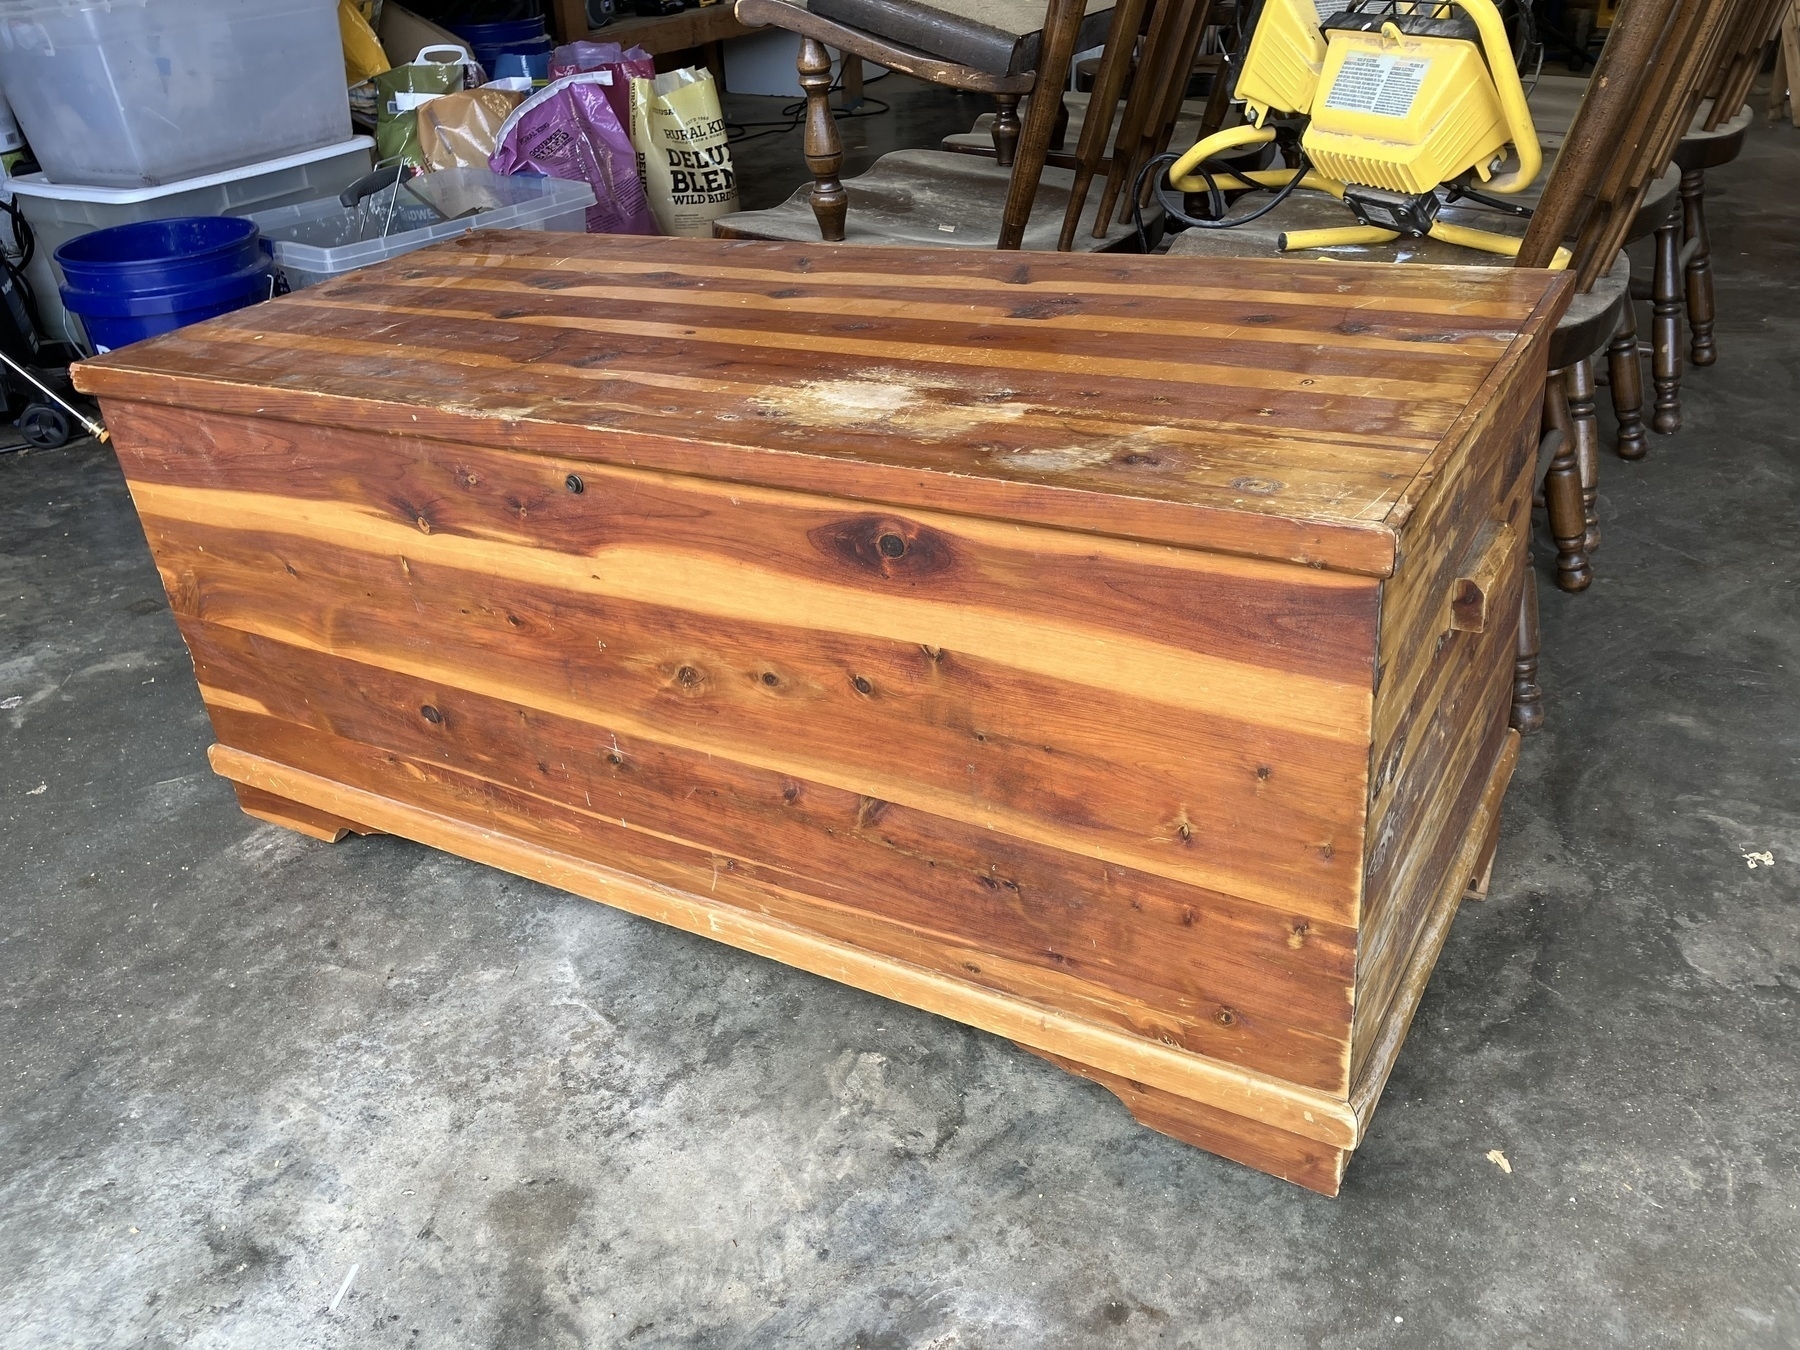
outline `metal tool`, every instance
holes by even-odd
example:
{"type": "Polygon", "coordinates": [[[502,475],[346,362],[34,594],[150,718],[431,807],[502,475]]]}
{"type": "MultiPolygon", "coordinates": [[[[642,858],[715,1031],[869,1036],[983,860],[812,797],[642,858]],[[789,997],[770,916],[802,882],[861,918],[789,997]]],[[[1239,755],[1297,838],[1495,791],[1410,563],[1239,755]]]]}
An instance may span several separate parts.
{"type": "Polygon", "coordinates": [[[35,377],[25,368],[1,351],[0,360],[37,389],[54,403],[62,408],[78,421],[89,434],[102,444],[110,443],[110,434],[104,426],[81,412],[35,377]]]}

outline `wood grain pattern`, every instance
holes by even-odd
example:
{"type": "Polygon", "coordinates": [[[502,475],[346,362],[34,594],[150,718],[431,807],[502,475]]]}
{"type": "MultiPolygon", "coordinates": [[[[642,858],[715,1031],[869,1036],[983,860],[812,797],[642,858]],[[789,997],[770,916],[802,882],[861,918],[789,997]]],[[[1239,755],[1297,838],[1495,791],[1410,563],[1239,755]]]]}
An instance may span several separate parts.
{"type": "Polygon", "coordinates": [[[979,515],[1388,575],[1394,538],[1381,524],[1494,368],[1554,318],[1560,283],[1483,269],[1450,269],[1426,279],[1330,262],[1303,269],[1257,263],[882,252],[743,243],[496,233],[477,234],[283,299],[276,324],[260,306],[83,364],[76,377],[86,393],[354,429],[390,431],[979,515]],[[1153,341],[1165,324],[1214,323],[1213,340],[1153,341]],[[962,312],[916,319],[900,308],[920,290],[962,312]],[[1089,315],[1141,322],[1133,348],[1131,330],[1086,332],[1089,315]],[[795,303],[787,330],[759,300],[795,303]]]}
{"type": "Polygon", "coordinates": [[[1446,470],[1402,532],[1403,567],[1383,588],[1379,644],[1383,661],[1377,684],[1371,743],[1371,774],[1364,910],[1361,915],[1352,1073],[1361,1071],[1455,850],[1460,846],[1508,720],[1516,629],[1512,623],[1492,623],[1479,632],[1456,631],[1447,604],[1459,576],[1496,526],[1520,543],[1490,601],[1495,615],[1517,615],[1524,581],[1543,369],[1524,365],[1514,368],[1469,427],[1471,444],[1446,470]]]}
{"type": "Polygon", "coordinates": [[[1507,729],[1523,551],[1493,541],[1526,538],[1531,448],[1548,332],[1567,285],[1551,277],[1340,268],[922,255],[914,271],[879,272],[856,250],[521,236],[441,247],[275,304],[111,354],[76,374],[98,394],[219,739],[213,757],[251,813],[325,839],[380,830],[459,852],[1003,1034],[1105,1084],[1150,1126],[1334,1194],[1459,900],[1489,846],[1516,740],[1507,729]],[[1481,593],[1452,618],[1458,585],[1481,593]]]}
{"type": "Polygon", "coordinates": [[[672,888],[515,839],[502,833],[222,746],[215,746],[209,760],[223,776],[367,825],[521,875],[887,997],[1074,1059],[1108,1063],[1136,1081],[1341,1148],[1354,1147],[1361,1131],[1354,1112],[1340,1098],[1173,1049],[1153,1039],[1127,1035],[1029,1003],[867,953],[764,916],[715,904],[700,893],[672,888]]]}

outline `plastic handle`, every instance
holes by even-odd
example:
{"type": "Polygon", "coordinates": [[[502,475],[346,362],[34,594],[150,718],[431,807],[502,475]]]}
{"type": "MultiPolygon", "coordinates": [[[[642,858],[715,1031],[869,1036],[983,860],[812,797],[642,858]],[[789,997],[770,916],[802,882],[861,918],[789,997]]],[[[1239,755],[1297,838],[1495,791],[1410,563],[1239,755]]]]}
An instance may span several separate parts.
{"type": "Polygon", "coordinates": [[[1520,160],[1520,168],[1514,173],[1496,176],[1485,185],[1487,190],[1506,195],[1522,191],[1534,182],[1542,166],[1542,152],[1523,88],[1519,79],[1504,25],[1492,0],[1451,0],[1473,18],[1477,26],[1513,144],[1520,160]]]}
{"type": "Polygon", "coordinates": [[[438,44],[422,47],[411,64],[437,63],[446,64],[470,64],[472,59],[467,49],[461,46],[446,44],[438,44]],[[453,59],[445,59],[430,55],[434,53],[454,53],[453,59]]]}

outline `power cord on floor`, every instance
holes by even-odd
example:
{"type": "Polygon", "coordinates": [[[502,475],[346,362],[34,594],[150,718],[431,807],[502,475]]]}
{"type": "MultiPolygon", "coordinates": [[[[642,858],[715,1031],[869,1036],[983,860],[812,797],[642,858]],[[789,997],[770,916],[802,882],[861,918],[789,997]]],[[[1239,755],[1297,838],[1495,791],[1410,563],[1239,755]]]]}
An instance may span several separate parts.
{"type": "MultiPolygon", "coordinates": [[[[767,136],[785,135],[801,127],[806,119],[807,100],[803,98],[782,106],[780,120],[738,123],[727,119],[726,124],[729,145],[738,145],[767,136]]],[[[832,108],[834,120],[845,121],[881,115],[891,111],[891,106],[885,102],[865,95],[863,101],[854,109],[832,108]]],[[[827,97],[842,91],[842,85],[835,82],[827,92],[827,97]]]]}

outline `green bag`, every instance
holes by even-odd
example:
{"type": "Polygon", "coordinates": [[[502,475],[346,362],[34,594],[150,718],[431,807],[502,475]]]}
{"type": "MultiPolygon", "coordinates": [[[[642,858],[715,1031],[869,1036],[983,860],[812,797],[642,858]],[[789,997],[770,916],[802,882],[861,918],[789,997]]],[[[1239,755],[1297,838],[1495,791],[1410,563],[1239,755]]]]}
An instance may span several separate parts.
{"type": "Polygon", "coordinates": [[[374,77],[377,114],[376,136],[378,161],[385,164],[396,160],[422,170],[429,167],[420,148],[417,131],[417,109],[420,104],[438,96],[461,91],[464,86],[464,64],[471,59],[465,48],[442,45],[423,48],[412,63],[396,66],[374,77]],[[451,58],[439,58],[438,53],[454,54],[451,58]]]}

